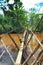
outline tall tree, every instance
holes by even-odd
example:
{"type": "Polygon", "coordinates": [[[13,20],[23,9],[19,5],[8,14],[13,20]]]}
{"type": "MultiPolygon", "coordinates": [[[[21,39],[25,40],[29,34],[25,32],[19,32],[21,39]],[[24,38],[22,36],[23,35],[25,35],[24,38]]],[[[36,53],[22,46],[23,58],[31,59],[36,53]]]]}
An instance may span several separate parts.
{"type": "MultiPolygon", "coordinates": [[[[9,10],[5,10],[5,8],[2,8],[4,12],[6,20],[8,20],[5,22],[9,22],[5,24],[5,28],[7,24],[9,24],[8,29],[10,25],[10,27],[15,31],[13,32],[19,32],[17,33],[21,32],[28,23],[27,20],[27,13],[22,7],[22,2],[19,0],[14,0],[14,3],[12,4],[8,4],[8,5],[9,10]],[[11,8],[11,6],[12,6],[12,7],[11,8]],[[6,19],[6,17],[7,17],[7,18],[6,19]]],[[[7,2],[8,3],[9,1],[10,0],[6,0],[7,2]]],[[[3,22],[3,24],[4,24],[4,23],[3,22]]]]}

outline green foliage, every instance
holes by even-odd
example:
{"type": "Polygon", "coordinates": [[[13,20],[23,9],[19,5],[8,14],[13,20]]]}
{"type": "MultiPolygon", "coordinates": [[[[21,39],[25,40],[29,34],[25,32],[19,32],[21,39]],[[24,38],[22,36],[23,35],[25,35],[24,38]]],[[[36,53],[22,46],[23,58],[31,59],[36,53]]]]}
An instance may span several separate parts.
{"type": "MultiPolygon", "coordinates": [[[[13,30],[13,32],[20,33],[23,32],[23,31],[25,27],[27,27],[33,31],[35,30],[35,33],[36,31],[43,32],[43,14],[28,13],[23,9],[23,7],[22,7],[22,2],[20,0],[14,0],[14,3],[13,4],[8,4],[9,10],[6,11],[4,8],[2,8],[4,12],[4,17],[0,15],[0,33],[5,32],[5,30],[3,28],[2,23],[7,31],[8,33],[9,31],[13,30]],[[40,16],[41,16],[41,19],[40,16]],[[39,25],[37,26],[37,25],[39,25]],[[38,27],[36,28],[36,27],[38,27]],[[40,22],[40,23],[39,22],[40,22]],[[38,24],[39,23],[39,24],[38,24]],[[36,30],[35,29],[36,29],[36,30]]],[[[6,0],[8,2],[9,0],[6,0]]],[[[33,11],[34,9],[32,10],[33,11]]]]}
{"type": "MultiPolygon", "coordinates": [[[[2,23],[6,29],[8,31],[13,30],[13,32],[20,33],[24,30],[25,26],[29,25],[28,24],[27,19],[27,13],[22,7],[22,2],[21,4],[20,0],[16,1],[16,0],[15,1],[14,5],[16,6],[17,4],[17,8],[13,9],[11,9],[7,11],[4,10],[4,14],[5,14],[3,18],[1,20],[0,25],[2,23]]],[[[12,4],[11,5],[12,7],[12,4]]],[[[9,6],[8,5],[8,7],[9,7],[9,6]]],[[[3,30],[4,30],[4,29],[3,28],[3,30]]]]}
{"type": "Polygon", "coordinates": [[[29,27],[31,30],[37,32],[35,31],[40,32],[43,32],[43,14],[38,14],[33,13],[29,14],[30,19],[29,22],[29,27]],[[35,30],[35,29],[36,29],[37,30],[35,30]]]}
{"type": "Polygon", "coordinates": [[[10,25],[11,25],[15,32],[18,32],[18,33],[21,32],[28,23],[27,23],[27,15],[26,15],[26,11],[22,9],[17,9],[17,11],[15,10],[12,11],[8,14],[8,17],[10,22],[9,23],[10,23],[10,25]],[[11,13],[11,14],[10,13],[11,13]],[[9,15],[10,14],[10,15],[9,15]]]}

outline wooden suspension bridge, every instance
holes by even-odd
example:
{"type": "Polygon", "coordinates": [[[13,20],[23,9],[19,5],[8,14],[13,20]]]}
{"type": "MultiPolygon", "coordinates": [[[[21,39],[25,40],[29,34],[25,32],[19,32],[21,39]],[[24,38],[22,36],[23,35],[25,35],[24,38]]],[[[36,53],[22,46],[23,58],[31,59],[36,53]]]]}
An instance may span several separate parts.
{"type": "MultiPolygon", "coordinates": [[[[18,43],[16,43],[11,34],[8,33],[9,38],[11,39],[14,44],[14,49],[15,47],[18,53],[16,60],[15,62],[14,60],[8,49],[9,46],[6,45],[4,41],[4,39],[3,39],[6,34],[2,34],[0,38],[0,41],[3,45],[9,55],[9,56],[13,63],[13,65],[43,65],[43,33],[41,34],[41,38],[37,37],[39,36],[37,35],[30,30],[29,30],[26,28],[23,35],[22,35],[20,40],[20,36],[18,35],[17,35],[19,39],[20,42],[18,43]],[[34,42],[36,45],[37,46],[34,46],[34,42]],[[34,47],[34,48],[31,46],[32,44],[34,47]],[[35,43],[34,41],[35,39],[35,43]]],[[[2,57],[5,52],[5,49],[0,56],[0,59],[2,57]]],[[[5,30],[6,30],[6,29],[5,28],[5,30]]],[[[6,40],[6,39],[5,38],[5,40],[6,40]]],[[[7,43],[7,42],[6,41],[6,43],[7,43]]]]}

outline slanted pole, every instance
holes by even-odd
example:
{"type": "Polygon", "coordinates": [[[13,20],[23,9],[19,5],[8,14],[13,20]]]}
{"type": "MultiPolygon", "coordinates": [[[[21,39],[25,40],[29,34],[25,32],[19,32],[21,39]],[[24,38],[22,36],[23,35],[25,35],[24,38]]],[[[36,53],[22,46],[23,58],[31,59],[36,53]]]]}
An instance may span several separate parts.
{"type": "MultiPolygon", "coordinates": [[[[7,33],[10,38],[15,45],[18,50],[19,50],[19,48],[15,41],[9,33],[7,33]]],[[[7,31],[3,24],[2,25],[2,26],[5,31],[6,33],[7,31]]]]}
{"type": "Polygon", "coordinates": [[[30,30],[32,34],[33,34],[35,38],[43,49],[43,46],[37,36],[30,30]]]}
{"type": "Polygon", "coordinates": [[[15,62],[12,56],[6,46],[2,39],[1,40],[1,41],[4,47],[9,55],[9,56],[11,59],[14,65],[15,62]]]}
{"type": "Polygon", "coordinates": [[[27,57],[27,58],[22,65],[26,65],[24,64],[29,61],[29,60],[39,48],[40,47],[39,43],[38,45],[35,49],[30,55],[30,56],[27,57]]]}
{"type": "Polygon", "coordinates": [[[25,37],[27,30],[28,29],[26,29],[23,36],[21,44],[20,49],[18,53],[17,59],[16,60],[15,65],[21,65],[21,62],[23,50],[24,45],[25,37]]]}
{"type": "Polygon", "coordinates": [[[42,55],[43,51],[43,49],[39,54],[35,60],[36,61],[32,64],[35,65],[36,62],[39,63],[37,62],[41,55],[42,55]]]}

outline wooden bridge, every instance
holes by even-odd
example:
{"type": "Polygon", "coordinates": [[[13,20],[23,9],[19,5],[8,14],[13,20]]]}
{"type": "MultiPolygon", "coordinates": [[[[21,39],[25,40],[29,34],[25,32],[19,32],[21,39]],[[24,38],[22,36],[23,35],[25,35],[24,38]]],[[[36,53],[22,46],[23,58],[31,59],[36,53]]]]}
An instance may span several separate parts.
{"type": "MultiPolygon", "coordinates": [[[[26,28],[24,32],[24,34],[8,34],[10,33],[0,35],[0,45],[3,45],[9,55],[9,56],[13,63],[13,65],[43,65],[43,33],[38,34],[40,33],[34,33],[30,30],[29,30],[26,28]],[[11,50],[15,51],[13,52],[17,51],[18,53],[16,60],[15,62],[14,60],[8,49],[9,46],[11,46],[11,50]],[[6,36],[7,34],[7,38],[6,36]],[[8,41],[8,39],[9,39],[9,40],[8,41]]],[[[2,57],[5,52],[5,49],[0,56],[0,59],[2,57]]]]}

